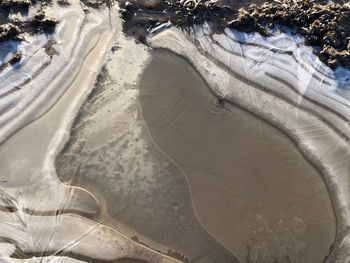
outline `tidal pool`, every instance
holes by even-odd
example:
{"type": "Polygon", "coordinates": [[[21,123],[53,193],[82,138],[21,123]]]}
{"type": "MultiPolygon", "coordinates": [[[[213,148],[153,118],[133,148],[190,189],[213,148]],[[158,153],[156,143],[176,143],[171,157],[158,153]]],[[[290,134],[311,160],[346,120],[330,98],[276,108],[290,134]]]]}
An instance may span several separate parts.
{"type": "Polygon", "coordinates": [[[140,82],[142,111],[153,140],[184,173],[189,183],[196,213],[203,226],[220,242],[243,261],[254,262],[321,262],[328,253],[335,236],[335,220],[327,190],[320,174],[302,155],[297,148],[287,136],[274,127],[246,112],[226,102],[222,103],[218,102],[202,80],[184,60],[164,51],[155,51],[151,65],[145,70],[140,82]]]}
{"type": "Polygon", "coordinates": [[[200,77],[186,60],[166,51],[152,51],[152,59],[137,83],[122,86],[112,70],[107,70],[98,78],[99,83],[83,107],[73,126],[71,139],[56,160],[57,173],[63,181],[83,187],[96,195],[103,207],[101,213],[93,219],[111,226],[125,234],[158,250],[191,262],[322,262],[335,238],[335,219],[327,190],[320,174],[303,156],[289,138],[279,130],[247,112],[226,102],[220,103],[200,77]]]}

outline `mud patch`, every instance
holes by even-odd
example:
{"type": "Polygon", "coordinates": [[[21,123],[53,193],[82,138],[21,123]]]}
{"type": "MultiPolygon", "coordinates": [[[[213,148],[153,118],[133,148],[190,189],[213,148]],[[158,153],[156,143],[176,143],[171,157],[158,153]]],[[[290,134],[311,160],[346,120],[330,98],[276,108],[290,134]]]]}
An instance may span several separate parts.
{"type": "Polygon", "coordinates": [[[135,36],[143,42],[147,32],[163,23],[169,22],[173,25],[178,26],[186,30],[195,24],[202,24],[206,22],[212,23],[216,29],[214,31],[220,33],[224,28],[228,27],[246,32],[251,32],[255,31],[267,37],[271,35],[269,30],[277,26],[285,26],[295,30],[295,32],[305,36],[306,44],[315,47],[315,52],[321,60],[331,68],[334,69],[338,66],[343,66],[350,70],[350,8],[348,4],[335,3],[331,2],[325,3],[327,4],[305,0],[299,1],[285,0],[271,3],[256,2],[259,4],[254,4],[250,1],[240,6],[236,1],[196,1],[171,1],[164,3],[160,2],[151,6],[139,3],[140,1],[129,2],[121,1],[121,10],[124,21],[124,31],[135,36]]]}

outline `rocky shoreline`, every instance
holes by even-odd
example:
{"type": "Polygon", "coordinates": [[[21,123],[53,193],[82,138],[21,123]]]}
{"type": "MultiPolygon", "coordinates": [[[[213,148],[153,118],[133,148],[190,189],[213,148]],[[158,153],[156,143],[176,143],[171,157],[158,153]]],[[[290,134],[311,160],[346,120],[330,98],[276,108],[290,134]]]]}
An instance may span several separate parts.
{"type": "Polygon", "coordinates": [[[347,4],[336,3],[330,2],[326,3],[314,2],[306,0],[295,2],[291,0],[286,0],[270,3],[251,4],[243,3],[239,6],[237,2],[221,0],[217,1],[202,1],[189,0],[185,1],[143,1],[142,5],[139,1],[121,1],[121,10],[124,21],[124,29],[127,33],[136,35],[142,41],[149,31],[162,23],[170,23],[183,29],[187,29],[193,25],[198,25],[208,21],[213,24],[217,32],[223,31],[226,28],[230,28],[245,32],[258,32],[262,35],[267,37],[273,35],[269,30],[279,26],[283,32],[284,27],[294,30],[294,34],[298,33],[302,35],[306,38],[305,44],[313,47],[315,55],[318,55],[319,59],[332,69],[342,66],[350,69],[350,45],[349,41],[350,35],[350,6],[347,4]],[[144,29],[137,32],[132,32],[133,24],[144,29]]]}

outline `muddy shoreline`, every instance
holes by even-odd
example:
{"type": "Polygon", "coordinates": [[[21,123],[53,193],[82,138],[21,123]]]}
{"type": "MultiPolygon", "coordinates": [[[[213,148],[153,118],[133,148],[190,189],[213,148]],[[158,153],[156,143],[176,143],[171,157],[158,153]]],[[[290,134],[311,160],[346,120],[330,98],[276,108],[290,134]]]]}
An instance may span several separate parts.
{"type": "Polygon", "coordinates": [[[234,1],[137,1],[130,2],[125,0],[120,2],[122,16],[124,20],[124,31],[135,36],[141,41],[145,41],[147,34],[162,23],[169,23],[186,31],[192,26],[208,22],[212,24],[215,32],[220,33],[226,28],[236,29],[245,32],[257,32],[266,37],[272,36],[270,29],[280,26],[283,33],[283,27],[294,30],[294,34],[302,34],[306,39],[306,44],[314,48],[314,52],[323,63],[335,70],[339,65],[350,69],[350,46],[349,42],[350,32],[350,5],[339,3],[302,0],[297,2],[290,0],[284,0],[280,2],[272,2],[252,1],[243,3],[234,1]]]}

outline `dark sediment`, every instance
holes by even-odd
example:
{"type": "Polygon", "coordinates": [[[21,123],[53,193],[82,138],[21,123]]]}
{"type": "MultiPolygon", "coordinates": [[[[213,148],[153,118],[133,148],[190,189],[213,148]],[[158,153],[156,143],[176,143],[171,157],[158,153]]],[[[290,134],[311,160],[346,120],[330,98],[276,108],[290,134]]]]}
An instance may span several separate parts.
{"type": "Polygon", "coordinates": [[[11,24],[0,25],[0,42],[10,40],[19,40],[19,35],[20,31],[18,27],[10,23],[11,24]]]}
{"type": "Polygon", "coordinates": [[[57,0],[57,3],[61,6],[67,6],[71,5],[69,1],[67,0],[57,0]]]}
{"type": "Polygon", "coordinates": [[[46,54],[50,56],[50,57],[54,57],[53,56],[58,54],[58,51],[52,46],[57,43],[54,39],[50,38],[46,44],[44,46],[46,54]]]}
{"type": "Polygon", "coordinates": [[[31,1],[29,0],[2,0],[0,6],[4,8],[21,7],[29,7],[31,3],[31,1]]]}
{"type": "Polygon", "coordinates": [[[30,20],[29,18],[28,25],[29,25],[31,30],[36,33],[51,33],[53,32],[58,21],[52,18],[47,18],[44,11],[39,11],[38,13],[34,15],[30,20]]]}
{"type": "Polygon", "coordinates": [[[296,29],[296,32],[304,36],[306,40],[306,44],[314,47],[314,52],[319,56],[320,60],[333,69],[340,65],[350,69],[350,5],[330,2],[326,3],[316,2],[305,0],[299,1],[285,0],[278,2],[259,4],[243,3],[232,1],[191,1],[141,1],[121,1],[121,10],[124,21],[124,32],[135,35],[141,40],[143,40],[148,31],[162,23],[169,23],[187,30],[192,24],[201,24],[207,21],[213,24],[217,33],[227,27],[246,32],[258,32],[267,37],[271,35],[269,30],[277,26],[284,26],[292,29],[296,29]],[[134,26],[137,25],[137,32],[134,26]]]}
{"type": "Polygon", "coordinates": [[[22,57],[22,53],[19,51],[17,51],[12,57],[9,61],[8,63],[11,65],[13,65],[20,61],[22,57]]]}
{"type": "Polygon", "coordinates": [[[332,3],[324,5],[306,1],[295,3],[289,0],[285,0],[280,4],[268,4],[260,7],[252,6],[245,10],[240,10],[239,16],[236,21],[233,21],[228,25],[234,28],[245,31],[254,31],[255,27],[261,28],[266,27],[272,27],[277,24],[289,27],[297,27],[297,32],[301,34],[305,37],[307,45],[320,47],[320,51],[315,52],[323,62],[333,69],[340,65],[344,66],[350,69],[350,45],[349,41],[350,35],[350,6],[332,3]]]}
{"type": "Polygon", "coordinates": [[[14,65],[22,59],[22,53],[19,51],[17,51],[9,60],[9,61],[0,65],[0,72],[2,72],[6,67],[10,65],[14,65]]]}

